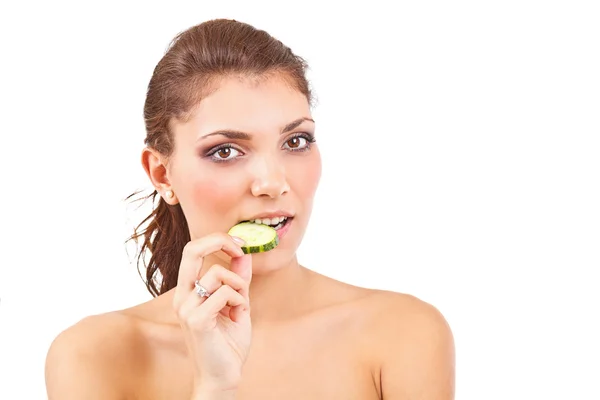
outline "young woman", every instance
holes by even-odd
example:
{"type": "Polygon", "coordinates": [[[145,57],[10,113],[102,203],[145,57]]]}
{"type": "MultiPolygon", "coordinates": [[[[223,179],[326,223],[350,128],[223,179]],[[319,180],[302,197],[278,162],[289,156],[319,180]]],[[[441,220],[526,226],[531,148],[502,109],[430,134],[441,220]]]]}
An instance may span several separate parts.
{"type": "MultiPolygon", "coordinates": [[[[155,298],[132,308],[89,317],[62,332],[54,341],[47,356],[46,380],[49,399],[288,399],[388,399],[446,400],[454,398],[454,343],[447,322],[434,307],[412,296],[352,286],[326,277],[298,264],[296,253],[308,224],[321,170],[320,154],[315,138],[315,122],[311,115],[311,98],[303,60],[272,36],[247,24],[229,20],[214,20],[195,26],[180,34],[157,66],[149,84],[144,112],[147,134],[141,161],[158,198],[157,205],[132,238],[143,240],[140,256],[151,253],[147,267],[147,286],[155,298]],[[230,228],[243,221],[274,226],[279,244],[269,251],[245,255],[242,240],[228,234],[230,228]]],[[[369,274],[369,266],[354,265],[369,274]]],[[[321,252],[341,250],[324,247],[321,252]]]]}

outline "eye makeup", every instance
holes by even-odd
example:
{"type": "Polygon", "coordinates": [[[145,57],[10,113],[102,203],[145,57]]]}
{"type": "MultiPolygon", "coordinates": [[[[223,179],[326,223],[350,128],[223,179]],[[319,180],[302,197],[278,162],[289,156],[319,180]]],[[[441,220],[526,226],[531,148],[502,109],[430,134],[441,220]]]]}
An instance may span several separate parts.
{"type": "MultiPolygon", "coordinates": [[[[201,157],[217,163],[231,162],[236,160],[241,156],[245,155],[245,153],[240,147],[233,143],[228,142],[211,147],[207,151],[200,150],[201,157]]],[[[297,152],[304,152],[310,150],[312,144],[316,142],[315,136],[313,134],[306,132],[299,132],[293,134],[287,138],[282,147],[286,150],[292,153],[297,152]]]]}

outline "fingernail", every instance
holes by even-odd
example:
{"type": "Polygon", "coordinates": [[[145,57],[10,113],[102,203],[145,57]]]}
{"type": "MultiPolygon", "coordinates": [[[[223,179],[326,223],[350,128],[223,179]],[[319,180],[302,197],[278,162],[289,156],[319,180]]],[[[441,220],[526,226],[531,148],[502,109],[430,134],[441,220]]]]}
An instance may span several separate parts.
{"type": "Polygon", "coordinates": [[[237,243],[240,245],[244,245],[245,243],[246,242],[242,239],[238,237],[234,236],[232,236],[232,239],[237,243]]]}

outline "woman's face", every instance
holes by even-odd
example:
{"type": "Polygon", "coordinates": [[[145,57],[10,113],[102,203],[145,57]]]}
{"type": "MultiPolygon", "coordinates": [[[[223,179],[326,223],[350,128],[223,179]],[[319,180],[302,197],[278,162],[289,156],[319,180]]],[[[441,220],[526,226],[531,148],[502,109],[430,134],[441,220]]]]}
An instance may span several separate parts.
{"type": "Polygon", "coordinates": [[[242,221],[259,219],[272,224],[278,223],[277,218],[288,217],[279,230],[280,242],[278,247],[270,252],[254,255],[255,272],[266,271],[290,261],[294,256],[306,229],[312,209],[312,203],[321,174],[321,159],[314,138],[315,126],[306,97],[278,76],[257,81],[229,78],[222,81],[217,90],[201,101],[192,117],[185,122],[177,122],[171,125],[176,145],[167,169],[167,178],[188,222],[192,240],[214,232],[226,232],[234,225],[242,221]]]}

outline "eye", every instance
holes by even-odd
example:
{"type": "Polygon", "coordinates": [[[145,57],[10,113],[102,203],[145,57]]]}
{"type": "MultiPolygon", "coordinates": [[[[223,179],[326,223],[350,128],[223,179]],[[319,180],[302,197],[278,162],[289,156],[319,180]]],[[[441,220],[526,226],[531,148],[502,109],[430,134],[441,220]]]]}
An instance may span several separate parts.
{"type": "Polygon", "coordinates": [[[220,162],[232,160],[243,153],[236,149],[229,145],[224,145],[215,149],[208,154],[209,157],[215,161],[220,162]]]}
{"type": "Polygon", "coordinates": [[[302,146],[303,141],[307,141],[306,140],[305,138],[297,137],[293,137],[287,141],[288,147],[294,149],[302,146]]]}
{"type": "Polygon", "coordinates": [[[314,138],[307,134],[299,134],[287,140],[285,144],[286,148],[292,151],[302,151],[307,150],[310,146],[310,144],[314,142],[314,138]]]}

